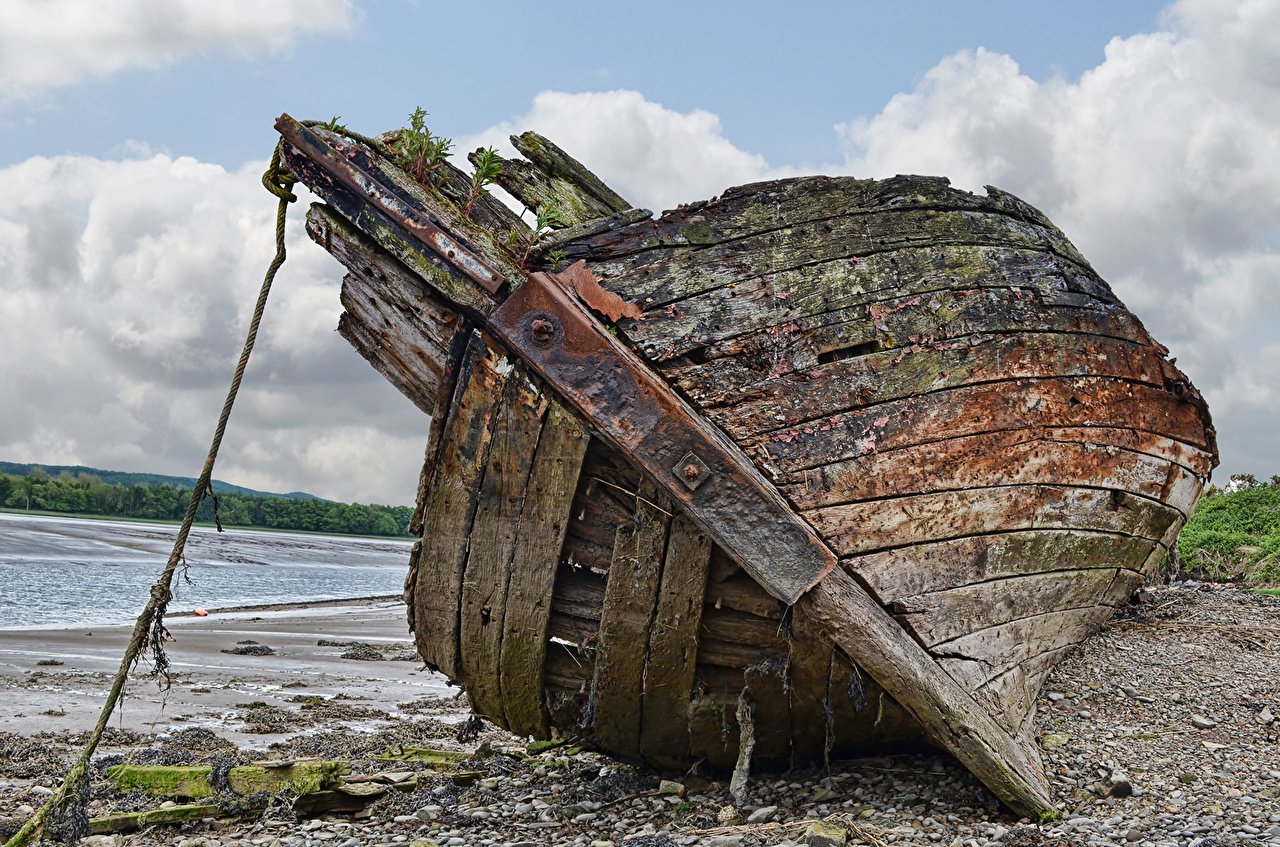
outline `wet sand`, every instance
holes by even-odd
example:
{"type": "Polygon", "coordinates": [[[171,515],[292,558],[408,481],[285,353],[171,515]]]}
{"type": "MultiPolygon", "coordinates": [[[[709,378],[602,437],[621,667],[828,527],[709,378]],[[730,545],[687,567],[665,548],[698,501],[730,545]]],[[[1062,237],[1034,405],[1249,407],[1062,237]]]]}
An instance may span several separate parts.
{"type": "MultiPolygon", "coordinates": [[[[306,721],[273,733],[245,726],[245,703],[263,703],[296,713],[306,698],[341,696],[359,703],[361,716],[341,723],[351,729],[369,731],[398,718],[401,704],[438,700],[433,716],[446,721],[462,720],[467,711],[465,700],[452,700],[457,691],[442,676],[422,668],[420,661],[400,659],[364,660],[341,657],[351,647],[318,645],[318,640],[361,642],[390,657],[408,657],[412,650],[402,602],[383,599],[212,612],[208,617],[176,616],[166,619],[174,640],[167,643],[172,684],[166,692],[146,675],[151,666],[144,658],[130,683],[127,697],[112,720],[112,726],[153,734],[191,726],[207,727],[243,747],[261,748],[288,735],[306,731],[306,721]],[[246,641],[272,648],[273,655],[238,655],[221,652],[249,646],[246,641]]],[[[93,727],[132,630],[128,626],[0,630],[0,732],[82,731],[93,727]]]]}

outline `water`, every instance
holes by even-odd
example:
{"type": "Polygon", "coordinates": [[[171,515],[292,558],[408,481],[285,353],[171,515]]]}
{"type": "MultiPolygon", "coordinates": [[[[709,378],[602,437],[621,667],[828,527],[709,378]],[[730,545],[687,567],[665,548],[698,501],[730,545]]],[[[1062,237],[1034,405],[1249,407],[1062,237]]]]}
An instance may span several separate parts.
{"type": "MultiPolygon", "coordinates": [[[[0,629],[15,627],[131,623],[145,604],[151,586],[166,563],[178,526],[0,513],[0,629]]],[[[411,542],[229,529],[225,532],[196,527],[185,549],[191,583],[177,579],[171,611],[271,603],[278,603],[400,594],[403,585],[411,542]]]]}

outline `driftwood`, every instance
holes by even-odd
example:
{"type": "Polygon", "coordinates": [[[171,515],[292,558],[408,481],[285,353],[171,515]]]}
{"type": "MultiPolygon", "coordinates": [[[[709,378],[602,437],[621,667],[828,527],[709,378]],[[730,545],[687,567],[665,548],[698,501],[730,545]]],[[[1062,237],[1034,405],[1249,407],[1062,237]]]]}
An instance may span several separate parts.
{"type": "Polygon", "coordinates": [[[1070,647],[1093,633],[1161,561],[1217,460],[1213,429],[1201,397],[1059,230],[1032,206],[994,187],[977,197],[925,176],[875,180],[814,177],[743,186],[655,218],[630,204],[553,143],[531,132],[512,140],[524,158],[506,163],[498,182],[533,212],[555,202],[561,228],[514,255],[499,236],[519,227],[486,197],[471,219],[462,214],[463,177],[449,169],[436,187],[420,186],[373,148],[283,117],[277,123],[287,166],[326,201],[308,215],[310,235],[348,267],[341,331],[356,348],[432,420],[414,525],[421,528],[405,590],[417,645],[424,660],[466,687],[477,710],[514,731],[543,738],[558,731],[580,734],[611,753],[679,770],[699,761],[727,769],[778,767],[931,742],[951,751],[1015,812],[1050,814],[1048,787],[1027,728],[1041,680],[1070,647]],[[557,274],[546,266],[552,254],[579,263],[557,274]]]}

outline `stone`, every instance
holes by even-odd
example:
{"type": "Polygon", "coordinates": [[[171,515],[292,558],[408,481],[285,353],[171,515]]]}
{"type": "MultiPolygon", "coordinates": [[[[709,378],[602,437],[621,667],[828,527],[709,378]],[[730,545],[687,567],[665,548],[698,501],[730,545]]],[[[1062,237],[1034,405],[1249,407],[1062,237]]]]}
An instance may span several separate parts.
{"type": "Polygon", "coordinates": [[[1275,720],[1275,716],[1268,707],[1264,707],[1256,716],[1256,720],[1260,725],[1265,726],[1269,725],[1275,720]]]}
{"type": "Polygon", "coordinates": [[[665,779],[659,781],[658,790],[658,795],[670,795],[682,797],[685,796],[686,788],[684,784],[676,781],[665,779]]]}
{"type": "Polygon", "coordinates": [[[1115,768],[1111,772],[1106,781],[1105,786],[1105,795],[1109,797],[1130,797],[1133,793],[1133,787],[1129,778],[1126,772],[1119,768],[1115,768]]]}
{"type": "Polygon", "coordinates": [[[1191,718],[1191,722],[1194,727],[1201,729],[1210,729],[1217,726],[1218,722],[1206,717],[1200,715],[1196,715],[1191,718]]]}
{"type": "Polygon", "coordinates": [[[1040,745],[1047,750],[1052,750],[1060,748],[1069,741],[1070,735],[1066,733],[1047,733],[1040,738],[1040,745]]]}
{"type": "Polygon", "coordinates": [[[772,820],[778,811],[778,806],[763,806],[753,811],[747,818],[747,823],[763,823],[772,820]]]}
{"type": "Polygon", "coordinates": [[[743,836],[739,835],[721,835],[712,837],[709,841],[704,842],[707,847],[742,847],[743,841],[743,836]]]}
{"type": "Polygon", "coordinates": [[[802,838],[807,847],[844,847],[848,839],[849,831],[835,822],[819,820],[811,823],[805,830],[802,838]]]}

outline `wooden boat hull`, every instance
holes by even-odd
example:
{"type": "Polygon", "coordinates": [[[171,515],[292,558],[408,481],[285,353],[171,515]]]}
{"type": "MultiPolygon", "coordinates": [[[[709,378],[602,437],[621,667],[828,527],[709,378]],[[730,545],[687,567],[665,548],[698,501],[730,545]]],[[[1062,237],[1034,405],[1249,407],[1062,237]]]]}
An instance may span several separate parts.
{"type": "MultiPolygon", "coordinates": [[[[343,165],[317,165],[325,152],[283,146],[290,167],[329,202],[308,215],[310,234],[347,265],[342,334],[432,419],[406,597],[419,650],[426,662],[464,685],[476,710],[518,734],[577,734],[620,756],[669,768],[734,765],[746,743],[753,767],[776,768],[939,741],[966,758],[929,707],[904,695],[903,669],[841,634],[840,609],[859,630],[893,628],[886,650],[945,673],[941,688],[975,698],[1001,729],[975,733],[1024,740],[1041,680],[1066,651],[1096,630],[1158,567],[1217,460],[1213,430],[1201,397],[1063,235],[1036,210],[996,188],[979,198],[927,177],[868,180],[809,178],[745,186],[651,220],[595,187],[553,146],[525,138],[519,179],[549,173],[584,197],[582,219],[539,252],[584,260],[604,290],[580,295],[599,311],[608,291],[643,314],[614,321],[616,336],[714,428],[838,562],[839,575],[793,605],[704,520],[680,488],[628,450],[583,398],[532,363],[492,319],[505,296],[471,284],[419,238],[428,220],[512,278],[511,256],[489,248],[450,204],[415,187],[373,151],[332,137],[324,142],[380,179],[340,184],[343,165]]],[[[1015,808],[1020,792],[965,761],[1015,808]]],[[[503,184],[535,208],[537,194],[518,180],[503,184]]],[[[482,201],[477,216],[515,227],[482,201]]]]}

